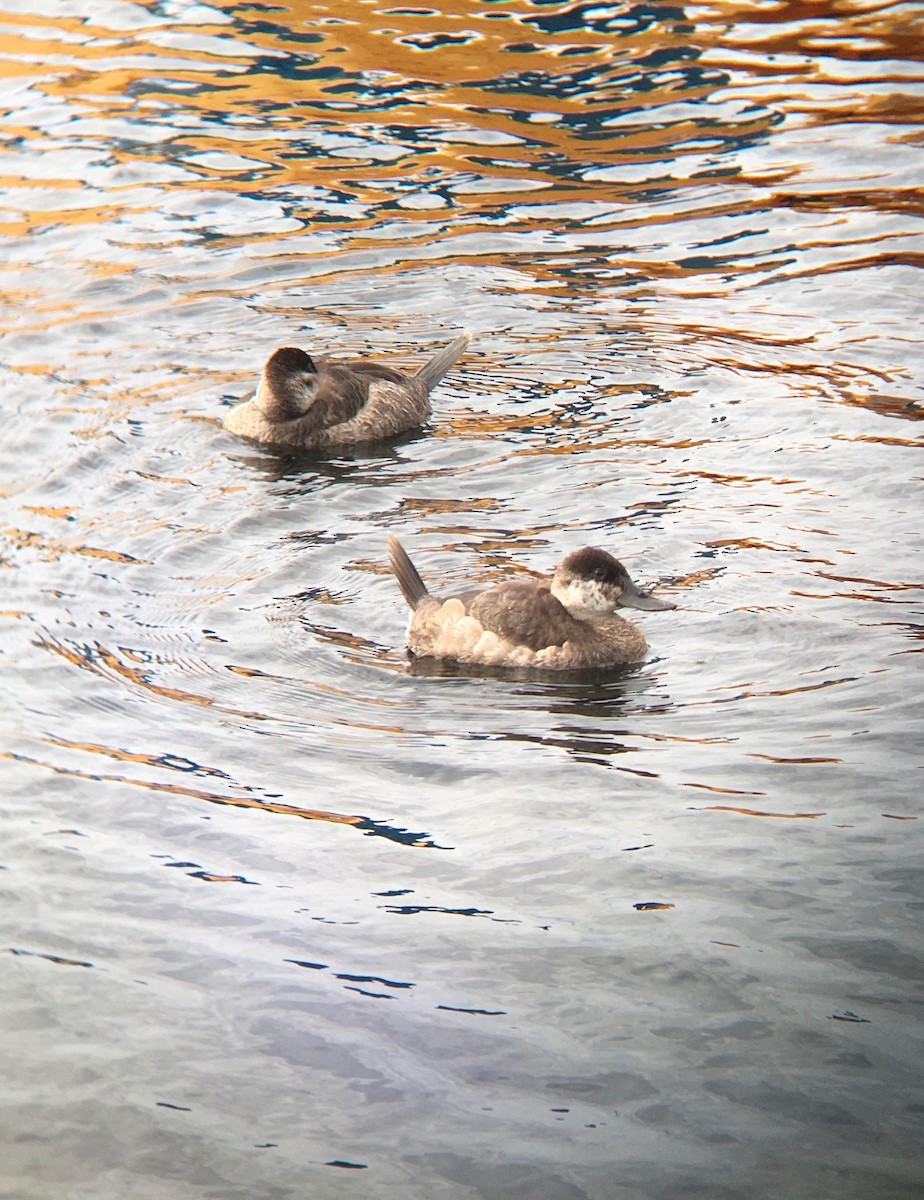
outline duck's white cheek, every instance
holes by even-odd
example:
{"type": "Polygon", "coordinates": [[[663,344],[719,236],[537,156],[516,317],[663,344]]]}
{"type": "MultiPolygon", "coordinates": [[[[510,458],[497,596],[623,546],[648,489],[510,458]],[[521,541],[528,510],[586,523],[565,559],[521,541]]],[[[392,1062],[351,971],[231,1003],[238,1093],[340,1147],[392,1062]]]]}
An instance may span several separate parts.
{"type": "Polygon", "coordinates": [[[615,601],[611,589],[605,588],[600,582],[593,580],[571,581],[565,588],[556,590],[557,598],[572,612],[584,611],[594,613],[610,612],[613,608],[615,601]]]}
{"type": "Polygon", "coordinates": [[[588,585],[587,602],[587,607],[597,611],[611,611],[615,605],[613,588],[606,588],[598,582],[594,581],[588,585]]]}

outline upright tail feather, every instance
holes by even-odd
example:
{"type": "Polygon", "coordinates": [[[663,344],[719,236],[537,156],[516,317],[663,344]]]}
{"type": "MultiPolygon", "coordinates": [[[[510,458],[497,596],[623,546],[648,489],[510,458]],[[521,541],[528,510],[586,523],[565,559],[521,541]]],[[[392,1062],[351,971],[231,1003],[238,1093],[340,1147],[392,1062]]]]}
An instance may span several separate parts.
{"type": "Polygon", "coordinates": [[[416,569],[398,540],[394,536],[388,535],[388,550],[389,562],[403,596],[411,609],[415,610],[429,595],[426,587],[416,569]]]}
{"type": "Polygon", "coordinates": [[[466,330],[447,346],[438,352],[416,373],[418,378],[422,379],[429,392],[442,379],[473,340],[474,334],[470,331],[466,330]]]}

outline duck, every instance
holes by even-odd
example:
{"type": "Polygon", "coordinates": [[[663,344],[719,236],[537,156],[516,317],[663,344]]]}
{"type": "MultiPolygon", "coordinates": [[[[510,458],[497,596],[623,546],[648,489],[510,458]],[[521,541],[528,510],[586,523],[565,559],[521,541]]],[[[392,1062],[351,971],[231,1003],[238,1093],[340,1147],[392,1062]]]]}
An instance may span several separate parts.
{"type": "Polygon", "coordinates": [[[391,438],[420,426],[430,413],[429,394],[472,342],[474,334],[467,330],[430,358],[414,375],[378,362],[363,360],[334,361],[324,357],[313,358],[299,347],[287,346],[275,350],[263,368],[258,387],[253,397],[228,409],[221,422],[228,431],[257,442],[280,447],[323,451],[391,438]]]}
{"type": "Polygon", "coordinates": [[[388,535],[388,562],[411,613],[407,635],[407,651],[412,658],[437,658],[468,665],[534,668],[549,671],[607,670],[643,658],[649,646],[639,625],[617,614],[617,607],[659,612],[676,608],[674,602],[656,597],[634,583],[624,565],[604,549],[588,546],[565,555],[551,577],[507,580],[483,590],[467,591],[445,598],[431,594],[397,537],[388,535]]]}

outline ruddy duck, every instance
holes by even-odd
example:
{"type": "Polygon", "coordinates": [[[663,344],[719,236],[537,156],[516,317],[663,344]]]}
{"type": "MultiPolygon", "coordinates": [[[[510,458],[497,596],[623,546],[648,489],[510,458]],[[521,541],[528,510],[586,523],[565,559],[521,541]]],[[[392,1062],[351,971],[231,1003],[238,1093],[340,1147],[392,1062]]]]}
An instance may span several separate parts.
{"type": "Polygon", "coordinates": [[[469,591],[445,600],[431,595],[397,538],[388,536],[389,563],[411,612],[406,645],[411,656],[447,659],[466,664],[527,667],[554,670],[597,670],[615,667],[642,657],[648,647],[640,627],[616,614],[617,606],[652,611],[673,609],[677,606],[637,587],[622,564],[604,550],[590,547],[572,552],[563,559],[551,578],[506,581],[482,591],[469,591]]]}
{"type": "Polygon", "coordinates": [[[434,356],[413,376],[382,364],[360,360],[333,362],[326,359],[314,360],[301,349],[286,346],[275,351],[265,365],[254,397],[227,410],[222,422],[229,431],[262,443],[304,449],[325,450],[394,437],[420,425],[429,415],[429,393],[444,376],[474,338],[467,330],[434,356]]]}

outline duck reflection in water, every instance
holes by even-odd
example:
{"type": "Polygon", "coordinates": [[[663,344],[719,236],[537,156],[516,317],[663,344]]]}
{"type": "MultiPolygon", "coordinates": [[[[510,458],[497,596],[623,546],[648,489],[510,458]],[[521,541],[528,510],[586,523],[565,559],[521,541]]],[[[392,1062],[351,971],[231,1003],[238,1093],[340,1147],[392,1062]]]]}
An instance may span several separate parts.
{"type": "Polygon", "coordinates": [[[389,563],[403,595],[412,611],[406,641],[410,655],[492,667],[524,667],[555,671],[601,670],[616,667],[640,659],[648,647],[640,627],[616,613],[617,607],[653,611],[673,609],[676,605],[639,588],[619,561],[603,550],[589,547],[572,552],[563,559],[550,579],[511,580],[480,591],[468,591],[445,599],[431,595],[397,538],[388,536],[389,563]]]}
{"type": "Polygon", "coordinates": [[[472,341],[473,335],[466,331],[437,353],[413,375],[379,363],[364,360],[332,361],[325,358],[314,359],[298,347],[284,347],[275,351],[265,365],[254,397],[229,409],[221,422],[228,431],[267,445],[322,451],[391,438],[418,427],[430,415],[429,395],[472,341]]]}

